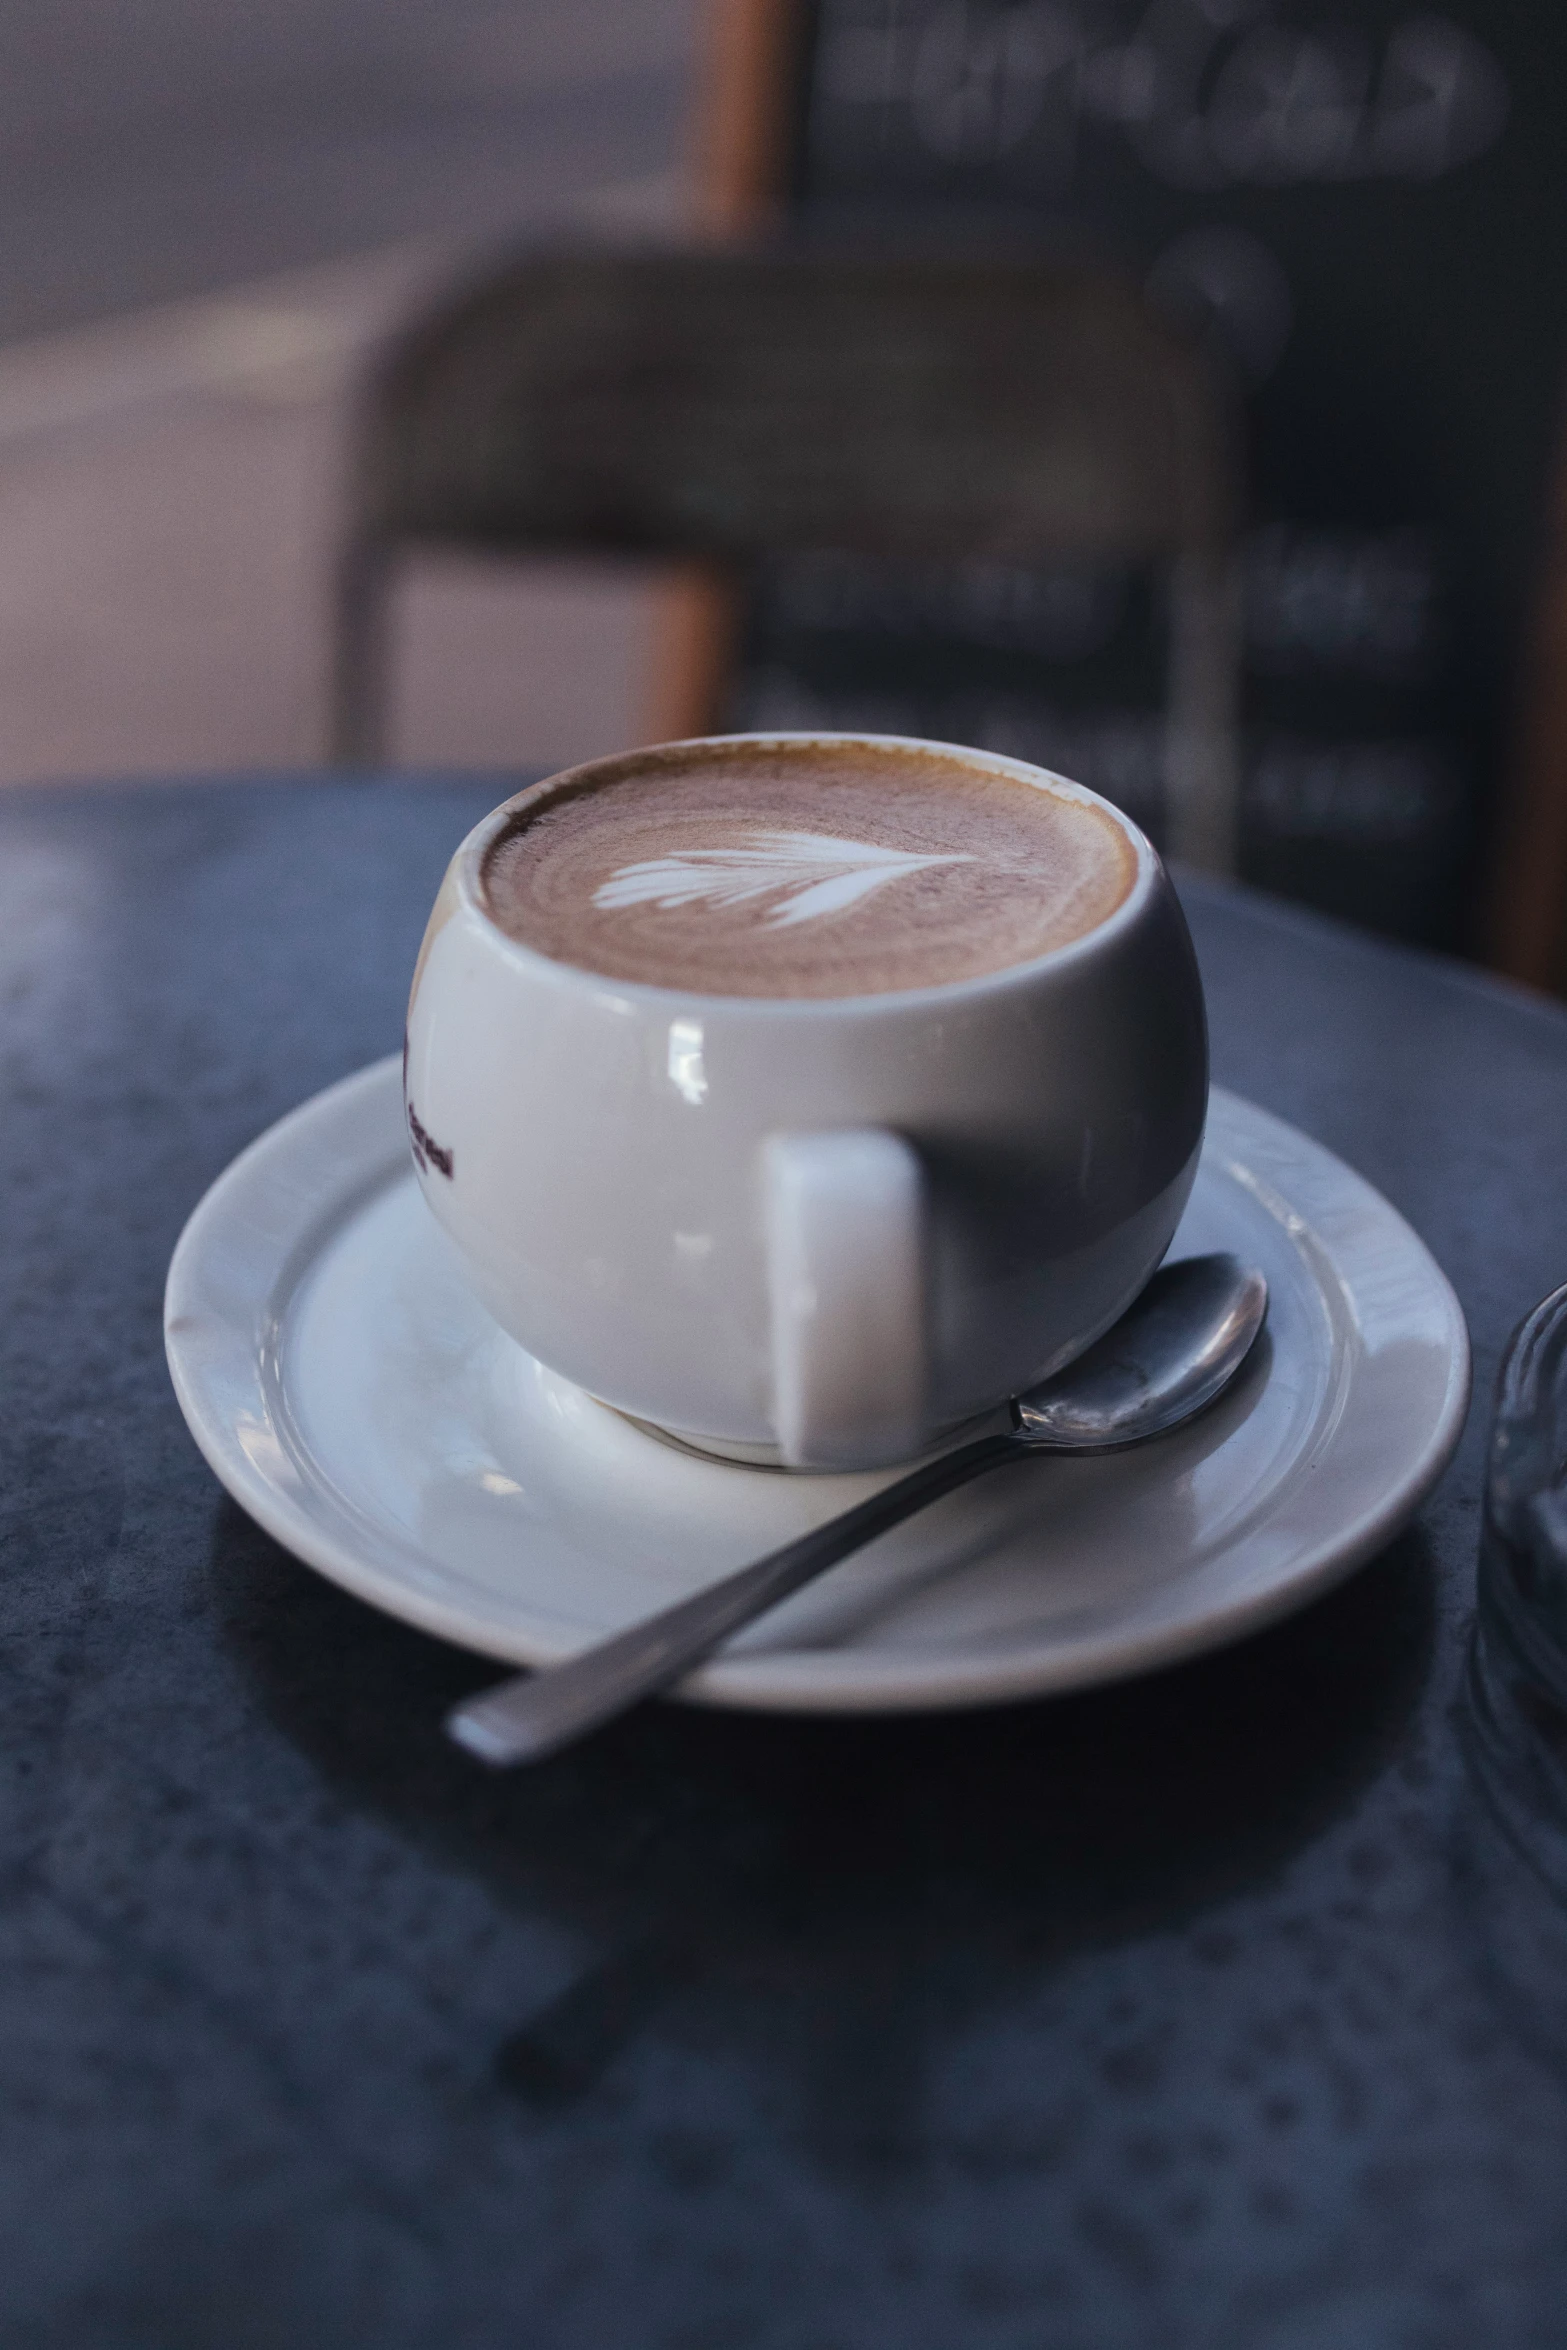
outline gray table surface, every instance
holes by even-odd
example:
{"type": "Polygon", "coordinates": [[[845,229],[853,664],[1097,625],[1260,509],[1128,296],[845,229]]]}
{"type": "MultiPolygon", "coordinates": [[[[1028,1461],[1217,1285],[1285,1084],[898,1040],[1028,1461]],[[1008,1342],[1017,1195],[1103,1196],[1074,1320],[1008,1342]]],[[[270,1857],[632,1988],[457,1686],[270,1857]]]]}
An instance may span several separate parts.
{"type": "Polygon", "coordinates": [[[487,1777],[442,1742],[441,1711],[491,1669],[356,1604],[286,1556],[223,1497],[183,1429],[161,1358],[160,1288],[182,1219],[232,1154],[283,1109],[397,1043],[414,946],[447,853],[500,786],[435,779],[60,788],[0,802],[0,2148],[0,2339],[17,2350],[554,2345],[669,2350],[1006,2350],[1558,2347],[1567,2327],[1567,1976],[1553,1962],[1551,1903],[1520,1858],[1516,1902],[1540,1932],[1501,1947],[1471,1857],[1486,1840],[1458,1743],[1488,1385],[1508,1328],[1567,1273],[1567,1015],[1478,978],[1238,894],[1190,890],[1221,1080],[1309,1129],[1390,1195],[1454,1279],[1475,1336],[1478,1402],[1460,1458],[1415,1527],[1336,1596],[1228,1654],[1096,1697],[925,1722],[801,1723],[652,1707],[531,1776],[487,1777]]]}

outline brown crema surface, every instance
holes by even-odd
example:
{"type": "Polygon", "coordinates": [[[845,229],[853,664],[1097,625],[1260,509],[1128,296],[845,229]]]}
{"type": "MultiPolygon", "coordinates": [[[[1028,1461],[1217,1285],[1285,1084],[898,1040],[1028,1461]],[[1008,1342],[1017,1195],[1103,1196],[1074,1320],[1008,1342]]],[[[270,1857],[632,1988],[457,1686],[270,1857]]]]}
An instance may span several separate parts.
{"type": "Polygon", "coordinates": [[[713,747],[632,755],[527,794],[484,860],[483,891],[491,918],[514,939],[552,958],[618,979],[709,994],[812,999],[887,992],[960,981],[1039,957],[1097,928],[1126,897],[1136,877],[1136,853],[1120,826],[1096,808],[1050,788],[987,772],[939,752],[810,743],[713,747]]]}

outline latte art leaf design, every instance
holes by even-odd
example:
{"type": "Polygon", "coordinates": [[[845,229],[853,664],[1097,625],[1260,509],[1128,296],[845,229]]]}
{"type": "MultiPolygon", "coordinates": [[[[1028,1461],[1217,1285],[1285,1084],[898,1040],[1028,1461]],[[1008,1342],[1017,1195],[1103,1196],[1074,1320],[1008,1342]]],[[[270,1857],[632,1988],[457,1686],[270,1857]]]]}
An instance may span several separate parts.
{"type": "Polygon", "coordinates": [[[764,897],[776,900],[763,918],[769,928],[792,926],[845,910],[884,885],[925,868],[975,861],[966,853],[916,854],[843,838],[800,831],[758,829],[729,848],[675,853],[622,866],[594,891],[594,906],[607,911],[648,904],[667,911],[701,903],[726,908],[764,897]]]}

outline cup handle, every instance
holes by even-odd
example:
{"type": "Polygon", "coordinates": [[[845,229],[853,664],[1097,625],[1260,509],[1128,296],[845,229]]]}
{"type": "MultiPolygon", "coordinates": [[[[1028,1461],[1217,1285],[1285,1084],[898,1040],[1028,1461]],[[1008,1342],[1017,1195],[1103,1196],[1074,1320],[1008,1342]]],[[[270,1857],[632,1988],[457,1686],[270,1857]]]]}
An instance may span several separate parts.
{"type": "Polygon", "coordinates": [[[774,1136],[765,1145],[765,1232],[770,1300],[774,1422],[787,1466],[844,1469],[877,1465],[908,1456],[920,1447],[927,1382],[925,1288],[924,1176],[918,1156],[905,1140],[885,1130],[867,1129],[774,1136]]]}

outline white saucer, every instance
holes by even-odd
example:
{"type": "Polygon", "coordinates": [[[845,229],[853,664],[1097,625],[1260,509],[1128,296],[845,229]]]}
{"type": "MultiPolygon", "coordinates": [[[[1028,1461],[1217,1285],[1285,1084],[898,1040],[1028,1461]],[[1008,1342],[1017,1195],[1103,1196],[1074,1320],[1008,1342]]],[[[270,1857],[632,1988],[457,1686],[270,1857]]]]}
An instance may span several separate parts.
{"type": "MultiPolygon", "coordinates": [[[[175,1388],[196,1441],[230,1494],[280,1542],[352,1592],[434,1633],[519,1664],[550,1661],[788,1539],[886,1481],[880,1474],[800,1477],[720,1463],[669,1446],[564,1382],[503,1336],[469,1297],[449,1248],[414,1187],[402,1119],[398,1060],[389,1058],[323,1093],[261,1136],[210,1189],[183,1232],[167,1279],[166,1339],[175,1388]]],[[[804,1712],[965,1706],[1083,1688],[1229,1642],[1317,1596],[1377,1551],[1414,1512],[1452,1455],[1467,1407],[1469,1348],[1458,1301],[1423,1245],[1379,1194],[1327,1152],[1276,1118],[1216,1090],[1200,1174],[1173,1253],[1224,1246],[1261,1265],[1271,1286],[1269,1326],[1236,1391],[1189,1429],[1134,1453],[1019,1465],[946,1499],[766,1618],[685,1684],[681,1694],[710,1703],[804,1712]]]]}

